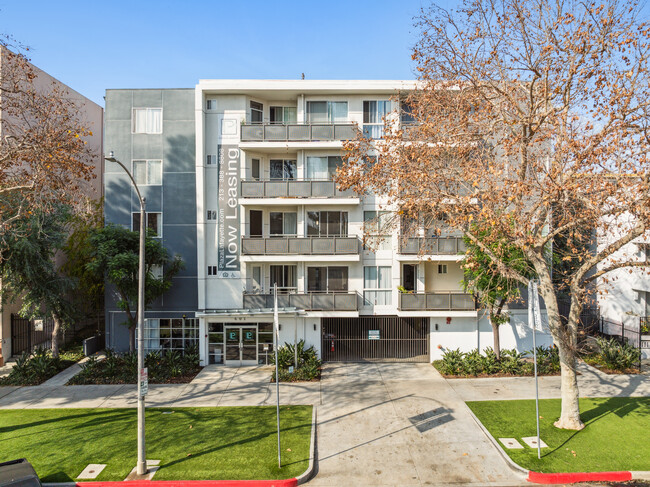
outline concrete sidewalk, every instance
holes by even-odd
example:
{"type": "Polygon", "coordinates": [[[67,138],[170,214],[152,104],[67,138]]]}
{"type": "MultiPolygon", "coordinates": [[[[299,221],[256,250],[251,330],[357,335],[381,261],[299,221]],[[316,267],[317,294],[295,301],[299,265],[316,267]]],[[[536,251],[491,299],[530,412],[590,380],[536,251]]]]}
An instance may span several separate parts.
{"type": "MultiPolygon", "coordinates": [[[[319,406],[319,419],[317,447],[317,476],[308,483],[313,486],[365,485],[369,486],[478,485],[506,486],[526,484],[523,476],[512,471],[472,418],[464,400],[517,399],[534,397],[534,382],[532,378],[466,379],[445,380],[430,364],[374,364],[330,363],[325,365],[321,382],[280,384],[281,404],[314,404],[319,406]]],[[[228,368],[221,366],[207,366],[190,384],[149,385],[147,407],[203,407],[257,405],[275,405],[275,384],[269,382],[271,369],[267,367],[228,368]]],[[[136,407],[136,385],[63,386],[62,379],[31,387],[0,387],[0,408],[136,407]]],[[[650,376],[610,376],[581,364],[580,388],[582,396],[641,396],[650,394],[650,376]]],[[[559,377],[540,378],[541,397],[560,397],[559,377]]]]}
{"type": "MultiPolygon", "coordinates": [[[[650,375],[606,374],[584,363],[579,363],[578,368],[579,373],[578,382],[580,397],[635,397],[650,396],[650,375]]],[[[535,399],[535,382],[533,377],[513,377],[509,378],[450,379],[446,380],[457,394],[465,401],[535,399]]],[[[545,376],[539,378],[539,398],[560,398],[560,376],[545,376]]]]}

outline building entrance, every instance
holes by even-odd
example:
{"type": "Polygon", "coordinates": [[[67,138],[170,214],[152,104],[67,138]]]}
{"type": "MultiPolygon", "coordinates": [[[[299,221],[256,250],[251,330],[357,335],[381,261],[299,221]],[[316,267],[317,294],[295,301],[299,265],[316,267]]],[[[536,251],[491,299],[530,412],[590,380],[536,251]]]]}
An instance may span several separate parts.
{"type": "Polygon", "coordinates": [[[225,328],[225,364],[230,366],[258,365],[257,352],[257,326],[231,326],[227,325],[225,328]]]}

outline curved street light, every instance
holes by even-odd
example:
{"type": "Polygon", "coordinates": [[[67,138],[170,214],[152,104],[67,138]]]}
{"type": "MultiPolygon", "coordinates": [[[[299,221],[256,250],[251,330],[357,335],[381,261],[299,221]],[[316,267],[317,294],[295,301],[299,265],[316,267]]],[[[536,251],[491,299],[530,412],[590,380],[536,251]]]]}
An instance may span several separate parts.
{"type": "Polygon", "coordinates": [[[145,451],[145,398],[142,389],[143,383],[142,378],[144,370],[144,303],[145,267],[144,263],[145,255],[145,231],[146,227],[145,222],[146,215],[145,211],[146,201],[141,195],[138,187],[131,173],[125,166],[125,165],[114,157],[114,152],[110,150],[109,157],[105,157],[106,161],[115,163],[122,167],[129,177],[136,191],[140,204],[140,225],[139,248],[138,291],[138,298],[137,313],[138,317],[137,330],[137,356],[138,370],[137,385],[138,396],[137,419],[137,448],[138,452],[137,469],[137,475],[146,475],[147,469],[145,451]]]}

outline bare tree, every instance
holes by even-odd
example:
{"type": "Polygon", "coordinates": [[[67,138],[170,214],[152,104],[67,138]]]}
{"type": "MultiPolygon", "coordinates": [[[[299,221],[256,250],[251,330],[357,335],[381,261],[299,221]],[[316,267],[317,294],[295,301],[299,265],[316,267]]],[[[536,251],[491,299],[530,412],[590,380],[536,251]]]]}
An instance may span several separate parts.
{"type": "Polygon", "coordinates": [[[80,118],[78,107],[70,93],[58,83],[51,82],[29,63],[19,46],[11,46],[8,38],[0,38],[0,248],[4,246],[6,239],[19,229],[20,225],[14,225],[19,219],[32,213],[46,214],[62,203],[74,203],[78,198],[84,183],[92,178],[92,155],[85,139],[92,134],[80,118]]]}
{"type": "Polygon", "coordinates": [[[648,48],[649,26],[637,21],[637,3],[609,0],[600,3],[536,0],[465,0],[457,12],[435,7],[423,12],[418,24],[422,32],[413,54],[420,78],[418,88],[408,95],[403,104],[419,124],[398,129],[387,121],[387,135],[377,144],[361,137],[349,143],[346,164],[338,176],[341,185],[362,192],[382,192],[402,214],[413,215],[422,212],[445,215],[447,225],[460,230],[486,254],[504,277],[528,285],[528,278],[509,262],[508,255],[512,248],[521,251],[534,270],[547,311],[550,330],[559,349],[561,363],[562,411],[556,427],[581,430],[576,372],[578,318],[592,281],[615,268],[639,265],[620,249],[646,232],[650,220],[649,149],[647,105],[649,101],[648,48]],[[564,258],[576,261],[562,276],[572,300],[568,324],[561,320],[550,266],[553,240],[560,236],[564,239],[564,258]],[[606,244],[584,253],[584,244],[596,230],[611,237],[606,244]],[[369,163],[366,153],[378,155],[369,163]]]}

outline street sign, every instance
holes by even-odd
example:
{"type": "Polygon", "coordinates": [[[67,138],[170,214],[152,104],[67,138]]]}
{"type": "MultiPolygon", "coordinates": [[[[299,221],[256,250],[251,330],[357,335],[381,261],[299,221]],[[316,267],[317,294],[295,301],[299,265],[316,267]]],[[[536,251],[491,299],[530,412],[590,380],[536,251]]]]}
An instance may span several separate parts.
{"type": "Polygon", "coordinates": [[[148,370],[146,367],[140,370],[140,394],[141,396],[145,396],[148,392],[148,370]]]}
{"type": "Polygon", "coordinates": [[[533,318],[534,326],[537,331],[543,331],[541,317],[541,313],[539,303],[539,297],[538,293],[537,282],[533,281],[532,284],[532,300],[533,318]]]}
{"type": "Polygon", "coordinates": [[[380,330],[368,330],[368,339],[371,340],[379,340],[380,338],[380,330]]]}

